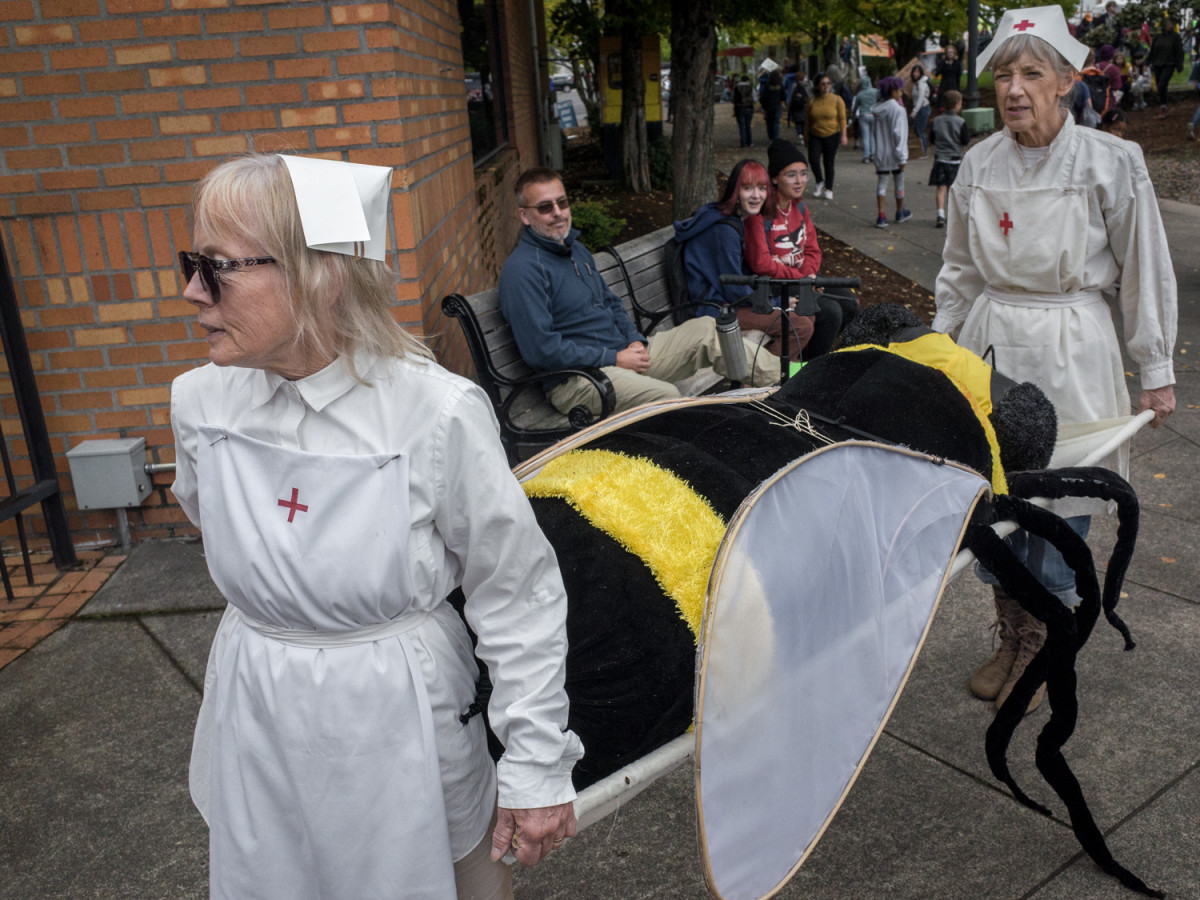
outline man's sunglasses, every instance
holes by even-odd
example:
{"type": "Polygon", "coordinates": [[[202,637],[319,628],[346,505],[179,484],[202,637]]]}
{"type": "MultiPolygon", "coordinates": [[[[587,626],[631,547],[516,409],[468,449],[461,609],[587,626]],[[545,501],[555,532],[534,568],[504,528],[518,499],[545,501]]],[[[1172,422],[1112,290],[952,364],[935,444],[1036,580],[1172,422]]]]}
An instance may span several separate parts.
{"type": "Polygon", "coordinates": [[[220,273],[239,268],[277,263],[273,257],[262,257],[218,260],[194,252],[180,251],[178,257],[185,285],[190,282],[198,270],[203,284],[215,304],[220,301],[220,273]]]}
{"type": "Polygon", "coordinates": [[[562,196],[556,200],[547,201],[533,206],[523,206],[524,209],[533,209],[541,215],[546,216],[553,214],[556,207],[564,211],[570,209],[570,202],[566,196],[562,196]]]}

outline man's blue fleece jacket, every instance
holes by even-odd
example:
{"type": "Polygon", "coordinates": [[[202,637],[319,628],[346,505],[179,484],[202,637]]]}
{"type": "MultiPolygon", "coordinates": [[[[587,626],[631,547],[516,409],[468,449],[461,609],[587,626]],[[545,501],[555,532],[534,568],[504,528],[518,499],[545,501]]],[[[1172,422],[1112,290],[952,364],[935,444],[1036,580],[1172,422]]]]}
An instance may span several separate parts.
{"type": "Polygon", "coordinates": [[[646,342],[625,311],[620,299],[612,292],[598,272],[592,254],[577,239],[580,232],[572,227],[563,244],[541,237],[525,226],[520,240],[503,267],[499,283],[501,310],[511,327],[521,356],[535,370],[550,370],[588,366],[615,366],[617,353],[636,341],[646,342]]]}

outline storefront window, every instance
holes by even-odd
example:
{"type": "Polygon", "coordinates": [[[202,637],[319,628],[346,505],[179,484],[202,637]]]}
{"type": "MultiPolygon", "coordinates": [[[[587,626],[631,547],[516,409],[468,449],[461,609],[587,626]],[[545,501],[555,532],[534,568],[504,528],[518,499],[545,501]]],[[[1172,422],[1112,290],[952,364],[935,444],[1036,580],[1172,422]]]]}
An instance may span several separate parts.
{"type": "Polygon", "coordinates": [[[478,162],[507,141],[507,118],[505,114],[497,11],[495,0],[459,0],[459,12],[462,25],[462,49],[464,62],[466,99],[474,160],[478,162]]]}

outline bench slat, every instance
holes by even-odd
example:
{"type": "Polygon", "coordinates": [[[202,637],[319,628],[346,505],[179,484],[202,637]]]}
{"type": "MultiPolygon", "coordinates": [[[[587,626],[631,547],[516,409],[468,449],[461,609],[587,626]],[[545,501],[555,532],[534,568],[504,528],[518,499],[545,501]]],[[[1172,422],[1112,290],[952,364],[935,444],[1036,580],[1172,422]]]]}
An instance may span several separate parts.
{"type": "MultiPolygon", "coordinates": [[[[490,395],[504,402],[515,389],[518,393],[508,408],[508,419],[501,421],[501,431],[511,461],[515,463],[523,456],[522,451],[539,449],[565,436],[573,429],[568,419],[552,407],[537,383],[514,389],[490,382],[484,385],[490,395]]],[[[529,377],[534,372],[520,355],[510,328],[501,311],[498,288],[493,288],[464,298],[474,317],[474,322],[460,321],[464,333],[477,332],[484,344],[487,360],[477,359],[475,346],[468,342],[482,384],[488,363],[502,378],[515,380],[529,377]]],[[[638,302],[643,309],[653,313],[670,308],[670,294],[663,265],[665,241],[673,235],[673,227],[668,226],[616,247],[638,302]]],[[[601,251],[594,254],[598,272],[615,294],[622,299],[626,311],[634,318],[625,276],[616,258],[609,252],[601,251]]],[[[694,388],[708,387],[717,376],[708,374],[694,380],[694,388]]],[[[673,327],[669,316],[656,325],[659,331],[673,327]]],[[[453,298],[447,297],[443,302],[444,307],[453,298]]]]}

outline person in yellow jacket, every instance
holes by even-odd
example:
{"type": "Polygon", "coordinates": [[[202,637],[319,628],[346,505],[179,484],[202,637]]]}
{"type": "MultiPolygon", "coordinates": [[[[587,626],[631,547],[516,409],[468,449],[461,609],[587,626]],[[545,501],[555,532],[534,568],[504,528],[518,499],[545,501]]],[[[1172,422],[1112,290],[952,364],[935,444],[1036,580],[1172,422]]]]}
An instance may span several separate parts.
{"type": "Polygon", "coordinates": [[[832,80],[826,75],[821,75],[817,80],[815,97],[809,102],[806,113],[804,137],[815,183],[814,194],[829,200],[833,199],[834,167],[836,153],[839,145],[848,145],[847,114],[844,100],[832,91],[832,80]]]}

